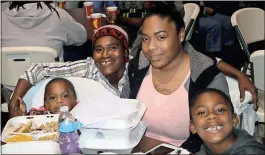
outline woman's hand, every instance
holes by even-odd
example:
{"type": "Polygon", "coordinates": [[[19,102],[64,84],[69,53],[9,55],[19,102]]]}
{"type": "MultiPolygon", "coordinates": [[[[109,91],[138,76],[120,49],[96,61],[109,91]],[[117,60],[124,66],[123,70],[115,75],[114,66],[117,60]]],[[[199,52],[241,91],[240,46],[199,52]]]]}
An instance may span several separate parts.
{"type": "Polygon", "coordinates": [[[27,108],[26,110],[26,105],[23,100],[19,97],[18,99],[19,101],[19,107],[22,114],[22,115],[26,115],[26,112],[27,108]]]}
{"type": "Polygon", "coordinates": [[[26,115],[26,105],[23,100],[19,97],[18,97],[15,102],[17,102],[12,104],[14,105],[13,108],[9,108],[10,116],[10,118],[18,116],[22,116],[26,115]]]}
{"type": "Polygon", "coordinates": [[[237,77],[239,87],[240,95],[240,100],[241,102],[244,101],[245,97],[245,91],[249,91],[251,93],[252,97],[253,106],[254,110],[257,110],[258,108],[257,101],[258,101],[256,89],[252,81],[250,81],[250,80],[243,72],[241,75],[237,77]]]}
{"type": "Polygon", "coordinates": [[[9,103],[8,106],[10,117],[11,118],[17,116],[21,116],[25,114],[20,110],[20,104],[19,104],[21,100],[20,100],[21,98],[19,97],[23,97],[26,93],[32,86],[31,83],[24,79],[19,79],[18,83],[17,84],[13,94],[9,103]]]}
{"type": "Polygon", "coordinates": [[[233,77],[238,80],[239,89],[240,93],[240,100],[241,102],[244,101],[245,97],[245,91],[249,91],[251,93],[253,101],[253,106],[254,110],[256,110],[258,109],[257,100],[258,100],[257,96],[256,89],[253,83],[248,77],[245,73],[241,72],[232,66],[221,60],[217,63],[217,67],[226,75],[232,77],[233,77]]]}

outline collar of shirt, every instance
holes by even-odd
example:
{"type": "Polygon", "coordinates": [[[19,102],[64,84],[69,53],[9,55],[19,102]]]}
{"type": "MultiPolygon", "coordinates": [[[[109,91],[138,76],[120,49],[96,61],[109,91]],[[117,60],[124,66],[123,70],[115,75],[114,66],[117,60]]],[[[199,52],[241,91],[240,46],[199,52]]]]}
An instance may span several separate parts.
{"type": "Polygon", "coordinates": [[[122,77],[119,81],[118,85],[118,89],[111,85],[107,78],[103,75],[101,73],[98,69],[99,68],[94,68],[98,70],[97,71],[96,73],[98,73],[99,77],[98,79],[94,79],[99,82],[107,89],[114,94],[118,96],[120,96],[122,92],[123,88],[127,78],[125,77],[128,76],[128,64],[130,63],[126,63],[125,70],[125,71],[122,77]]]}

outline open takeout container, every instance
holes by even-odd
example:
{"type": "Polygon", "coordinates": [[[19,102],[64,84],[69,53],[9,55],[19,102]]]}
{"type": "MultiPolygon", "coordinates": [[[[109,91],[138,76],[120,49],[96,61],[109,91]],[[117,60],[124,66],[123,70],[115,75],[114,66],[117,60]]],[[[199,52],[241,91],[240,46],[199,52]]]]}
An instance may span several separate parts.
{"type": "Polygon", "coordinates": [[[51,129],[56,129],[57,131],[58,126],[58,122],[59,114],[53,114],[49,115],[45,115],[25,116],[21,116],[15,117],[9,120],[3,130],[2,135],[2,141],[8,143],[8,142],[37,141],[50,140],[52,139],[56,141],[58,136],[58,132],[54,130],[43,132],[45,130],[40,130],[40,129],[42,125],[48,126],[46,125],[52,123],[54,124],[51,127],[51,129]],[[39,130],[35,130],[30,132],[18,132],[18,127],[19,129],[22,124],[29,124],[27,123],[32,122],[31,129],[33,128],[37,128],[39,129],[39,130]],[[11,140],[9,139],[12,138],[17,140],[11,140]],[[23,135],[19,137],[18,136],[18,135],[23,135]]]}

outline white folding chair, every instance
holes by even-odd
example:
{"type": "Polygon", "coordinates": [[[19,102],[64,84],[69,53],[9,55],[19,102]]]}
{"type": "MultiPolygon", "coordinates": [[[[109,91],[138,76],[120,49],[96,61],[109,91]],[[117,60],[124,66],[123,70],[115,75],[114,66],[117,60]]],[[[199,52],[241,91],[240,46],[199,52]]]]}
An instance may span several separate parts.
{"type": "Polygon", "coordinates": [[[265,91],[264,80],[264,64],[265,54],[265,50],[254,51],[250,56],[250,61],[252,64],[252,73],[253,81],[255,86],[258,90],[258,103],[260,107],[259,108],[257,112],[260,118],[260,122],[263,122],[264,124],[264,95],[265,91]]]}
{"type": "Polygon", "coordinates": [[[261,9],[257,8],[244,8],[237,11],[232,15],[231,20],[232,25],[235,29],[238,39],[240,43],[241,47],[249,58],[250,56],[250,52],[247,45],[255,42],[264,40],[265,33],[264,32],[264,23],[265,11],[261,9]]]}
{"type": "MultiPolygon", "coordinates": [[[[55,58],[58,57],[58,52],[52,48],[39,46],[19,46],[17,47],[4,47],[2,48],[1,59],[1,71],[2,75],[1,79],[1,83],[3,87],[11,91],[13,91],[21,74],[33,63],[46,62],[51,62],[55,61],[55,58]]],[[[5,105],[2,106],[6,107],[5,105]]]]}
{"type": "Polygon", "coordinates": [[[185,5],[184,3],[184,8],[185,14],[184,18],[185,26],[185,40],[189,41],[191,38],[193,33],[196,20],[200,11],[200,7],[197,4],[193,3],[186,3],[185,5]]]}

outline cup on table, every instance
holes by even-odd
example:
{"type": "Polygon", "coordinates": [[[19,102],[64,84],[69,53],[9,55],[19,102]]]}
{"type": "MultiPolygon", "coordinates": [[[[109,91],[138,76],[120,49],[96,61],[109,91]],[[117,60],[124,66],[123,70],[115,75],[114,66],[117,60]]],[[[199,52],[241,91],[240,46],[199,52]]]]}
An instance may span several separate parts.
{"type": "Polygon", "coordinates": [[[108,7],[106,8],[107,20],[110,21],[108,22],[112,24],[115,23],[115,22],[117,18],[117,7],[113,6],[112,7],[108,7]]]}
{"type": "Polygon", "coordinates": [[[86,15],[89,19],[90,17],[93,12],[93,2],[85,2],[83,3],[85,8],[86,14],[86,15]]]}
{"type": "Polygon", "coordinates": [[[92,13],[91,15],[91,19],[94,31],[95,30],[96,30],[100,28],[101,26],[101,20],[102,14],[100,13],[92,13]]]}

